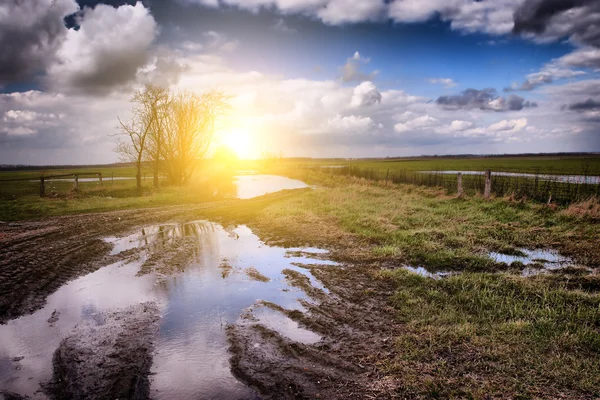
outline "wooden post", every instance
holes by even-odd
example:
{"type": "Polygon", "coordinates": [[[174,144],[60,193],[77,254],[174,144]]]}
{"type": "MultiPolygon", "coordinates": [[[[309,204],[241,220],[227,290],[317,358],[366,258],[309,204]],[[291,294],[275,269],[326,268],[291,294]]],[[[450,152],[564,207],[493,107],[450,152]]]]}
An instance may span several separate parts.
{"type": "Polygon", "coordinates": [[[103,186],[103,182],[102,173],[100,173],[98,174],[100,186],[103,186]]]}
{"type": "Polygon", "coordinates": [[[386,177],[385,181],[387,182],[389,177],[389,169],[387,169],[386,177]]]}
{"type": "Polygon", "coordinates": [[[457,175],[457,186],[458,197],[461,198],[463,197],[463,190],[462,177],[462,173],[459,172],[457,175]]]}
{"type": "Polygon", "coordinates": [[[74,190],[78,190],[78,175],[74,175],[75,179],[74,184],[74,190]]]}
{"type": "Polygon", "coordinates": [[[491,194],[491,170],[487,169],[485,173],[485,181],[484,198],[488,200],[491,194]]]}
{"type": "Polygon", "coordinates": [[[40,197],[44,197],[45,193],[45,178],[42,176],[40,179],[40,197]]]}

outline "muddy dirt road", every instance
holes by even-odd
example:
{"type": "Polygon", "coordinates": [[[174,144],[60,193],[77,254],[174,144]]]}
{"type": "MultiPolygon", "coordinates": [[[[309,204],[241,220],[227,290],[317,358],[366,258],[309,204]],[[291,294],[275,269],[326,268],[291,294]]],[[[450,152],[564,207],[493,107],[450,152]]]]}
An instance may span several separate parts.
{"type": "Polygon", "coordinates": [[[0,390],[40,398],[84,398],[91,389],[100,397],[155,398],[395,398],[399,384],[379,371],[375,363],[393,352],[393,338],[399,328],[391,323],[393,310],[386,305],[392,289],[388,283],[372,278],[372,268],[328,261],[336,256],[317,249],[288,249],[266,245],[246,226],[190,222],[211,204],[74,216],[0,225],[0,321],[6,325],[0,325],[0,390]],[[133,332],[109,321],[122,319],[121,308],[103,310],[102,306],[130,304],[133,309],[148,300],[158,303],[160,318],[158,333],[152,337],[155,321],[152,313],[136,319],[133,332]],[[123,351],[102,360],[103,352],[71,371],[68,363],[88,351],[90,343],[117,343],[123,351]],[[65,377],[90,376],[96,386],[70,386],[63,381],[65,377]],[[146,360],[150,355],[154,366],[142,362],[143,368],[132,370],[132,360],[146,360]],[[186,381],[177,387],[171,386],[178,374],[186,381]],[[31,349],[30,343],[46,342],[42,350],[31,349]],[[81,344],[82,331],[91,341],[81,344]],[[121,292],[129,292],[126,301],[119,298],[121,292]],[[162,238],[160,242],[149,242],[147,238],[162,238]],[[45,332],[36,338],[31,332],[45,332]]]}

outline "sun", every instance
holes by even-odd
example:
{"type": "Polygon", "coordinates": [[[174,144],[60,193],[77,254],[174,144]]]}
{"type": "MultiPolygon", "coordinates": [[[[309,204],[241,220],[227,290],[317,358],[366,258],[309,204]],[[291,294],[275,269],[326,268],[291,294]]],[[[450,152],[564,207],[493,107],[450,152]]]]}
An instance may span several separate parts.
{"type": "Polygon", "coordinates": [[[236,155],[241,159],[250,159],[255,157],[255,146],[253,141],[253,137],[250,131],[242,128],[231,129],[223,133],[221,142],[235,152],[236,155]]]}

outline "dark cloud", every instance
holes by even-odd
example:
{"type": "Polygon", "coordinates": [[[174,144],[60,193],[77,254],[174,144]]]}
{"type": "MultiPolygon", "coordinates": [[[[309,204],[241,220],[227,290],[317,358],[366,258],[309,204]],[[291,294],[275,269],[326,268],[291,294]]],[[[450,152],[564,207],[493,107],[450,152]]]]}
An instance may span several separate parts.
{"type": "Polygon", "coordinates": [[[511,95],[507,97],[498,96],[497,91],[493,87],[480,90],[474,89],[467,89],[458,95],[442,96],[437,99],[436,103],[447,109],[463,109],[478,108],[482,110],[505,111],[517,111],[526,108],[537,107],[536,102],[525,101],[525,98],[515,95],[511,95]]]}
{"type": "Polygon", "coordinates": [[[509,110],[521,110],[524,108],[532,108],[537,107],[537,103],[529,101],[527,101],[522,97],[515,95],[510,95],[506,100],[506,109],[509,110]]]}
{"type": "Polygon", "coordinates": [[[67,31],[63,21],[63,16],[74,10],[74,5],[66,2],[55,2],[51,5],[45,7],[35,0],[20,0],[8,6],[6,17],[0,16],[0,73],[0,85],[24,81],[43,71],[55,58],[56,51],[64,39],[67,31]]]}
{"type": "Polygon", "coordinates": [[[583,111],[593,111],[600,110],[600,102],[594,100],[590,98],[589,99],[583,102],[574,103],[568,106],[570,110],[582,112],[583,111]]]}
{"type": "Polygon", "coordinates": [[[598,26],[600,19],[600,1],[596,0],[527,0],[514,12],[514,24],[513,33],[517,34],[530,33],[543,36],[560,37],[572,36],[578,42],[600,48],[600,30],[598,26]]]}
{"type": "Polygon", "coordinates": [[[451,108],[478,108],[487,109],[488,103],[497,97],[496,89],[490,88],[480,90],[474,89],[466,89],[459,95],[440,96],[436,102],[441,105],[451,108]]]}

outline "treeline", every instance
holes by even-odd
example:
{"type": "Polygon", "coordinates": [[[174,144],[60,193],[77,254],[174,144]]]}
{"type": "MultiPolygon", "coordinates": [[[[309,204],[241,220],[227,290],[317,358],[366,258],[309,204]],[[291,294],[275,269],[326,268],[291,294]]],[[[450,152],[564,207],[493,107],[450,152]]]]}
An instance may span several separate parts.
{"type": "Polygon", "coordinates": [[[164,175],[171,184],[182,185],[189,181],[201,162],[206,156],[215,138],[219,121],[229,110],[228,96],[218,90],[212,90],[199,94],[188,91],[174,93],[162,87],[147,84],[143,89],[137,91],[130,100],[132,107],[130,120],[124,122],[119,118],[119,136],[116,149],[123,161],[132,162],[136,168],[136,184],[138,193],[141,193],[141,170],[143,165],[150,165],[153,171],[154,185],[158,188],[159,176],[164,175]]]}

